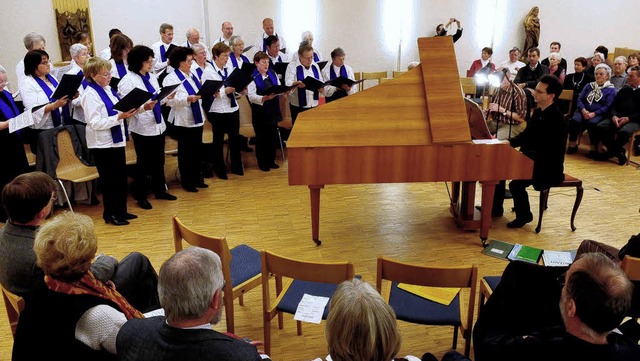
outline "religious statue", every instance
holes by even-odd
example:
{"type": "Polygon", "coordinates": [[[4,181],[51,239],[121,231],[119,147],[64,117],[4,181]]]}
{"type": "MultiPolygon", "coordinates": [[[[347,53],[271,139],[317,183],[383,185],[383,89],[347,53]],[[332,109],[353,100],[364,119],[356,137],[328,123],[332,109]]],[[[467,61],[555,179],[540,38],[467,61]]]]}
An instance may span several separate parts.
{"type": "Polygon", "coordinates": [[[521,57],[521,61],[528,63],[527,57],[529,49],[537,47],[539,43],[540,29],[539,9],[537,6],[533,6],[527,15],[524,20],[525,36],[525,40],[521,57]]]}

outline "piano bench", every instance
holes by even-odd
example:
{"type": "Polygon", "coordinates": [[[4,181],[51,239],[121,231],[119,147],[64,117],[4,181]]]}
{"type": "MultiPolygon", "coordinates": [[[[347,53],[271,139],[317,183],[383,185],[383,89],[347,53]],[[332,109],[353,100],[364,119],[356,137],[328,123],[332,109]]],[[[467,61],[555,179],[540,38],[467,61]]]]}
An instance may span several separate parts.
{"type": "MultiPolygon", "coordinates": [[[[567,174],[564,174],[564,180],[561,184],[551,187],[552,188],[565,187],[576,187],[576,197],[573,208],[571,216],[570,226],[572,231],[575,231],[576,228],[574,224],[575,217],[583,196],[583,189],[581,180],[571,176],[567,174]]],[[[539,217],[537,226],[534,232],[539,233],[541,229],[543,214],[547,208],[547,204],[550,188],[541,191],[540,190],[539,217]]]]}

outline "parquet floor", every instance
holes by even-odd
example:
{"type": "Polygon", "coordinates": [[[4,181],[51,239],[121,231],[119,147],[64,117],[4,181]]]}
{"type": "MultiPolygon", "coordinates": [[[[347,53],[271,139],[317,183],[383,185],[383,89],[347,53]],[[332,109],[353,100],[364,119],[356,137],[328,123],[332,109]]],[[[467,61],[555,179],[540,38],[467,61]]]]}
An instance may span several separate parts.
{"type": "MultiPolygon", "coordinates": [[[[101,218],[102,206],[77,205],[76,210],[94,218],[99,236],[99,251],[120,258],[133,251],[140,251],[147,255],[157,269],[173,252],[170,217],[177,214],[189,226],[206,234],[226,236],[231,247],[243,242],[257,249],[267,249],[287,256],[310,260],[351,260],[355,265],[356,272],[370,282],[375,282],[376,256],[386,255],[403,261],[430,264],[478,264],[481,275],[497,275],[505,268],[506,262],[483,255],[477,232],[464,232],[456,228],[448,210],[448,198],[444,183],[427,183],[327,186],[321,194],[321,237],[323,244],[318,247],[311,241],[309,195],[307,187],[288,187],[286,162],[280,169],[265,173],[258,170],[254,155],[244,153],[246,176],[230,175],[230,180],[208,179],[209,188],[196,194],[184,192],[175,179],[176,158],[168,156],[166,170],[170,191],[180,198],[174,202],[150,200],[155,208],[146,211],[136,207],[133,200],[129,199],[129,211],[141,217],[125,227],[106,226],[101,218]]],[[[636,167],[590,161],[584,156],[585,148],[580,153],[566,158],[565,172],[583,180],[585,189],[584,196],[576,221],[577,231],[570,232],[569,219],[575,193],[573,189],[552,190],[541,233],[534,234],[535,222],[518,230],[507,229],[505,224],[514,217],[512,213],[493,220],[490,238],[523,243],[543,248],[560,250],[575,249],[582,239],[594,239],[621,247],[632,234],[638,233],[640,201],[633,191],[640,188],[640,178],[636,167]]],[[[295,322],[286,314],[284,330],[278,330],[274,322],[272,330],[273,343],[271,356],[275,360],[310,360],[327,354],[323,325],[304,324],[302,336],[295,336],[295,322]]],[[[400,355],[412,354],[420,357],[426,350],[440,356],[451,348],[452,328],[419,326],[399,323],[404,338],[400,355]]],[[[262,339],[261,292],[257,289],[245,295],[245,307],[236,306],[236,334],[255,340],[262,339]]],[[[0,318],[0,359],[10,360],[12,340],[6,318],[3,314],[0,318]]],[[[533,212],[537,217],[538,192],[530,193],[533,212]]],[[[225,330],[224,319],[215,329],[225,330]]],[[[504,209],[510,209],[511,201],[507,200],[504,209]]],[[[457,348],[462,351],[462,339],[457,348]]]]}

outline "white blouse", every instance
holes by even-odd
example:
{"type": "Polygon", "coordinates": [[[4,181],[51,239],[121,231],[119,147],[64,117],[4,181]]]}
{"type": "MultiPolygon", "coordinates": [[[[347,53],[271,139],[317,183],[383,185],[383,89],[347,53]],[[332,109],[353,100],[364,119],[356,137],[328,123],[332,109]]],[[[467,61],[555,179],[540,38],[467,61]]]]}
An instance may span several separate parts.
{"type": "MultiPolygon", "coordinates": [[[[218,90],[218,96],[214,98],[214,100],[208,112],[221,113],[232,113],[239,110],[239,107],[237,101],[235,106],[232,106],[230,97],[225,94],[226,88],[224,85],[218,90]]],[[[224,69],[226,69],[228,77],[234,71],[233,67],[226,67],[221,69],[219,69],[215,63],[212,67],[203,73],[202,82],[209,80],[222,81],[222,78],[218,72],[224,73],[224,69]]],[[[243,89],[235,89],[239,92],[243,89]]]]}
{"type": "MultiPolygon", "coordinates": [[[[50,103],[48,96],[32,76],[30,75],[24,78],[19,87],[25,109],[30,109],[34,107],[50,103]]],[[[41,117],[34,117],[35,124],[30,127],[34,129],[50,129],[54,128],[51,112],[47,112],[41,117]]],[[[55,86],[48,82],[45,82],[53,92],[55,90],[55,86]]],[[[59,109],[62,114],[62,110],[59,107],[59,109]]]]}
{"type": "MultiPolygon", "coordinates": [[[[139,108],[138,112],[128,119],[128,127],[131,132],[145,136],[154,136],[163,134],[166,129],[166,124],[162,120],[159,125],[156,121],[155,115],[152,109],[144,111],[144,105],[139,108]]],[[[135,88],[138,88],[145,91],[148,91],[141,76],[136,73],[130,72],[118,83],[118,94],[121,98],[125,96],[135,88]]],[[[156,91],[156,92],[160,92],[160,87],[156,77],[154,74],[150,74],[149,81],[156,91]]],[[[166,98],[162,100],[166,103],[166,98]]]]}
{"type": "MultiPolygon", "coordinates": [[[[91,149],[96,148],[111,148],[124,147],[126,143],[125,138],[125,132],[124,121],[118,121],[118,114],[111,116],[108,115],[106,107],[99,94],[92,87],[87,87],[81,101],[81,104],[84,111],[84,115],[87,122],[86,135],[87,147],[91,149]],[[117,143],[113,142],[111,130],[115,126],[119,126],[122,133],[123,140],[117,143]]],[[[115,105],[119,100],[113,95],[110,86],[105,86],[104,91],[115,105]]]]}
{"type": "MultiPolygon", "coordinates": [[[[86,123],[84,116],[84,112],[81,103],[81,99],[85,91],[85,89],[81,83],[78,89],[79,96],[75,99],[73,99],[71,103],[72,111],[72,118],[83,123],[86,123]]],[[[67,74],[74,75],[78,74],[82,70],[80,66],[76,62],[72,60],[71,67],[67,73],[67,74]]]]}
{"type": "MultiPolygon", "coordinates": [[[[198,100],[198,109],[202,115],[203,123],[195,124],[191,106],[191,103],[187,102],[188,93],[184,86],[179,86],[176,90],[174,98],[167,100],[166,104],[171,107],[168,119],[169,122],[177,126],[188,127],[198,127],[204,125],[205,117],[202,111],[201,100],[198,100]]],[[[166,76],[163,82],[163,86],[167,86],[181,83],[181,81],[176,74],[176,72],[181,70],[176,70],[176,71],[166,76]]],[[[190,72],[189,74],[182,73],[185,78],[185,81],[189,83],[193,89],[197,92],[197,88],[190,72]]]]}

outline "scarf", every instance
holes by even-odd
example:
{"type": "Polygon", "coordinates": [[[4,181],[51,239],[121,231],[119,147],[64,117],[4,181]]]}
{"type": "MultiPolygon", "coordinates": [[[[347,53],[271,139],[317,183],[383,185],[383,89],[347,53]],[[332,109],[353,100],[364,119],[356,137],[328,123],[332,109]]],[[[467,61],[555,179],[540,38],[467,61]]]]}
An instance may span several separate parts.
{"type": "Polygon", "coordinates": [[[86,78],[85,79],[84,74],[82,70],[80,70],[77,74],[77,75],[81,75],[83,76],[83,80],[82,80],[81,84],[84,90],[88,86],[88,82],[86,78]]]}
{"type": "MultiPolygon", "coordinates": [[[[138,74],[142,79],[145,86],[148,92],[154,94],[156,93],[156,89],[154,88],[150,82],[150,73],[148,73],[144,76],[138,73],[138,74]]],[[[161,109],[159,101],[154,107],[153,110],[154,115],[157,124],[161,124],[162,122],[162,116],[161,109]]]]}
{"type": "MultiPolygon", "coordinates": [[[[188,95],[196,95],[196,92],[188,81],[185,81],[185,77],[180,69],[176,69],[175,73],[184,86],[186,91],[187,91],[188,95]]],[[[202,113],[201,112],[197,101],[190,104],[190,108],[191,107],[194,119],[194,124],[199,124],[203,123],[202,113]]],[[[201,85],[198,80],[197,77],[192,74],[191,77],[195,84],[198,89],[200,89],[201,85]]]]}
{"type": "MultiPolygon", "coordinates": [[[[89,83],[88,86],[95,90],[98,94],[105,105],[107,112],[109,116],[113,116],[119,114],[113,108],[113,103],[111,99],[106,92],[102,87],[95,83],[89,83]]],[[[113,143],[119,143],[123,141],[123,137],[122,132],[120,125],[117,125],[110,128],[111,133],[112,137],[113,143]]],[[[116,98],[116,99],[120,100],[115,91],[111,89],[112,93],[116,98]]],[[[126,122],[125,124],[125,133],[126,131],[126,122]]]]}
{"type": "MultiPolygon", "coordinates": [[[[62,117],[59,109],[55,109],[51,111],[51,114],[54,127],[61,126],[63,118],[67,122],[71,120],[71,117],[69,109],[68,104],[62,107],[62,117]]],[[[49,86],[38,76],[32,76],[44,92],[50,102],[54,102],[57,100],[52,98],[53,92],[49,86]]],[[[45,75],[49,81],[54,87],[58,87],[58,82],[49,74],[45,75]]]]}
{"type": "MultiPolygon", "coordinates": [[[[227,96],[230,100],[231,105],[232,107],[236,107],[237,105],[234,94],[229,93],[231,94],[227,94],[227,96]]],[[[217,73],[219,74],[223,81],[224,81],[227,79],[228,75],[226,67],[224,69],[224,75],[223,75],[221,70],[218,70],[217,73]]]]}
{"type": "MultiPolygon", "coordinates": [[[[238,68],[238,61],[235,55],[231,54],[230,58],[233,66],[234,68],[238,68]]],[[[241,54],[240,56],[241,60],[245,63],[249,63],[249,62],[248,58],[241,54]]]]}
{"type": "Polygon", "coordinates": [[[129,303],[118,291],[107,286],[103,283],[95,278],[91,271],[87,271],[79,280],[72,282],[67,282],[56,279],[48,275],[45,275],[45,282],[49,290],[59,293],[71,295],[88,295],[104,299],[117,305],[119,309],[123,312],[127,319],[138,318],[144,318],[143,314],[132,306],[129,303]]]}
{"type": "Polygon", "coordinates": [[[165,47],[164,49],[165,44],[161,44],[159,48],[160,48],[161,61],[164,62],[168,61],[167,60],[166,52],[165,47]]]}
{"type": "Polygon", "coordinates": [[[202,81],[203,69],[198,66],[196,69],[196,75],[200,81],[202,81]]]}
{"type": "MultiPolygon", "coordinates": [[[[348,78],[346,68],[343,64],[340,68],[340,76],[347,78],[348,78]]],[[[330,67],[330,80],[332,80],[336,78],[337,77],[335,71],[334,72],[334,67],[332,64],[330,67]]]]}
{"type": "Polygon", "coordinates": [[[121,79],[127,74],[127,70],[124,64],[124,61],[119,61],[121,62],[115,62],[116,68],[120,79],[121,79]]]}
{"type": "MultiPolygon", "coordinates": [[[[258,74],[253,76],[256,84],[256,89],[263,93],[266,88],[267,88],[263,78],[262,74],[258,72],[258,74]]],[[[267,74],[273,86],[278,84],[278,80],[277,76],[273,71],[269,70],[267,70],[267,74]]]]}
{"type": "Polygon", "coordinates": [[[20,113],[13,99],[12,94],[6,90],[1,91],[5,96],[8,102],[3,101],[0,97],[0,111],[4,116],[6,121],[19,115],[20,113]]]}
{"type": "Polygon", "coordinates": [[[314,50],[313,54],[314,62],[318,62],[320,61],[319,56],[314,50]]]}
{"type": "MultiPolygon", "coordinates": [[[[307,103],[306,94],[306,89],[301,89],[297,88],[298,97],[298,101],[299,107],[306,107],[307,103]]],[[[302,65],[298,65],[296,70],[297,80],[302,81],[305,79],[304,72],[304,68],[302,65]]],[[[316,79],[320,79],[320,77],[317,69],[312,63],[311,68],[316,79]]],[[[318,93],[316,90],[313,94],[313,99],[318,101],[318,93]]]]}
{"type": "Polygon", "coordinates": [[[615,87],[607,80],[602,86],[598,86],[597,82],[593,81],[595,82],[590,83],[592,89],[591,91],[587,96],[586,98],[590,105],[591,104],[595,101],[595,102],[599,102],[601,100],[603,96],[602,89],[606,88],[615,87]]]}

